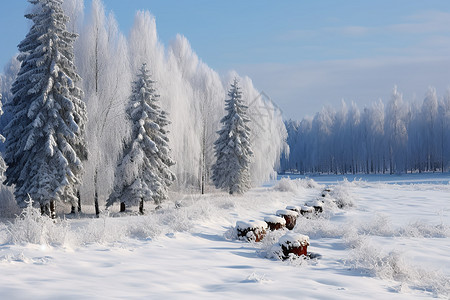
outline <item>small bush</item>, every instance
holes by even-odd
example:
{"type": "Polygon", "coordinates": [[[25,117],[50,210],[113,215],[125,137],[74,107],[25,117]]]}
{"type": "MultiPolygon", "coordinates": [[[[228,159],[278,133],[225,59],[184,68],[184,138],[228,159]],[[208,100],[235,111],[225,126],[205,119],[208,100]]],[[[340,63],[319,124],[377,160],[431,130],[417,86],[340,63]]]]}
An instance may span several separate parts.
{"type": "Polygon", "coordinates": [[[284,192],[294,192],[294,193],[298,192],[303,189],[318,188],[322,187],[312,179],[295,179],[283,178],[274,186],[274,190],[284,192]]]}
{"type": "Polygon", "coordinates": [[[427,270],[410,264],[405,261],[399,252],[393,251],[385,253],[373,247],[365,241],[359,244],[350,254],[346,264],[353,269],[369,275],[378,277],[382,279],[394,280],[400,283],[402,287],[408,286],[414,289],[422,290],[430,292],[436,297],[450,294],[450,279],[438,271],[427,270]]]}
{"type": "Polygon", "coordinates": [[[29,243],[36,244],[43,244],[54,245],[56,244],[63,245],[68,232],[68,223],[64,221],[55,222],[57,221],[51,219],[47,216],[42,215],[39,209],[33,207],[33,202],[30,197],[27,207],[16,217],[13,223],[10,223],[7,229],[10,243],[19,244],[25,244],[29,243]]]}
{"type": "Polygon", "coordinates": [[[350,194],[348,190],[348,188],[350,184],[347,179],[344,179],[344,183],[334,186],[329,194],[329,196],[333,198],[333,200],[339,209],[340,208],[344,208],[356,206],[354,200],[350,194]]]}

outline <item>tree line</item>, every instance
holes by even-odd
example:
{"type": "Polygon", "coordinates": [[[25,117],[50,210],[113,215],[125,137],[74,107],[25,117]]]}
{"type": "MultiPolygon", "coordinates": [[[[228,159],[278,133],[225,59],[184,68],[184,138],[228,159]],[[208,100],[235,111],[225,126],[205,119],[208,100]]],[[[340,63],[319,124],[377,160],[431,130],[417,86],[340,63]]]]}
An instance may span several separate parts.
{"type": "Polygon", "coordinates": [[[429,88],[422,102],[405,102],[400,91],[394,86],[390,100],[386,105],[380,100],[360,110],[354,102],[348,105],[343,101],[340,109],[336,110],[330,107],[325,107],[312,118],[308,117],[300,121],[290,120],[286,122],[290,152],[289,157],[282,157],[281,164],[283,170],[304,173],[333,173],[337,174],[374,173],[441,172],[448,171],[450,164],[450,90],[443,96],[439,98],[434,88],[429,88]]]}

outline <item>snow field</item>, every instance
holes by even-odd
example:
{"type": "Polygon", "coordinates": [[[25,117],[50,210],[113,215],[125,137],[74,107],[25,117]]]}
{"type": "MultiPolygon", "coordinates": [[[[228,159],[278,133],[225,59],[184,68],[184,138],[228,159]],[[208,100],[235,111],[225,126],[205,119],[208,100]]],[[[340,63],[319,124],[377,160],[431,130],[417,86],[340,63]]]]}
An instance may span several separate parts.
{"type": "Polygon", "coordinates": [[[257,300],[262,297],[316,299],[425,299],[431,297],[448,298],[450,289],[450,263],[449,184],[416,181],[391,184],[387,175],[384,182],[366,181],[338,181],[341,177],[291,180],[283,179],[273,186],[253,189],[243,197],[231,197],[222,193],[174,197],[182,206],[176,210],[173,202],[165,202],[162,209],[144,216],[112,217],[104,214],[98,219],[81,218],[53,221],[36,216],[0,223],[0,294],[10,299],[55,299],[59,298],[78,299],[126,298],[131,299],[164,297],[171,299],[195,299],[244,297],[257,300]],[[248,243],[231,239],[227,234],[239,221],[262,220],[289,205],[302,205],[306,202],[318,198],[326,185],[330,185],[332,190],[325,200],[323,213],[309,218],[299,217],[295,229],[289,233],[309,236],[310,245],[307,250],[322,255],[320,259],[296,259],[281,261],[271,256],[270,250],[288,230],[269,232],[261,243],[248,243]],[[339,209],[333,200],[340,197],[353,205],[339,209]]]}

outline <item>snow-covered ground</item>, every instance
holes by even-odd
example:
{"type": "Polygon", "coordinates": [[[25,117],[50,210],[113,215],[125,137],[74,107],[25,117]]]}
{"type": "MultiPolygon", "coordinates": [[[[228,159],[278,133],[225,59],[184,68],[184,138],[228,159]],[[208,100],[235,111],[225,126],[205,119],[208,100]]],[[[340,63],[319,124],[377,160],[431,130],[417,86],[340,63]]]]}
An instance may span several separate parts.
{"type": "Polygon", "coordinates": [[[174,202],[166,202],[162,209],[144,216],[115,217],[116,213],[98,218],[74,218],[53,222],[34,214],[30,209],[29,216],[18,220],[0,222],[0,294],[2,299],[154,299],[162,297],[166,299],[230,299],[240,297],[248,299],[423,299],[431,297],[448,298],[450,294],[450,174],[413,174],[399,176],[377,175],[358,177],[348,176],[348,181],[341,176],[317,176],[310,179],[284,179],[252,190],[242,197],[231,197],[222,193],[203,195],[174,195],[174,202]],[[324,214],[308,219],[300,216],[293,232],[310,236],[310,251],[321,255],[320,259],[280,261],[272,257],[272,247],[285,232],[270,232],[261,243],[249,243],[232,239],[232,228],[238,221],[261,220],[290,205],[299,205],[321,197],[324,186],[330,186],[332,191],[325,197],[324,214]],[[336,208],[332,200],[340,201],[347,206],[342,209],[336,208]],[[175,200],[181,206],[175,209],[175,200]]]}

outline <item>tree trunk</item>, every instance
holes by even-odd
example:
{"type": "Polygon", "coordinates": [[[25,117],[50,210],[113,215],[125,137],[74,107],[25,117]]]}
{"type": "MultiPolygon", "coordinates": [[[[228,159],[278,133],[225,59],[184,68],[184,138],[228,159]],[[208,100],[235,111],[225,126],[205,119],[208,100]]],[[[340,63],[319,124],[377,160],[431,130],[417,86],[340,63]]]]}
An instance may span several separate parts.
{"type": "Polygon", "coordinates": [[[78,209],[76,206],[72,205],[71,210],[71,214],[75,214],[78,210],[78,213],[81,213],[81,201],[80,192],[81,191],[77,190],[77,195],[78,205],[78,209]]]}
{"type": "Polygon", "coordinates": [[[55,200],[51,200],[50,203],[50,216],[52,219],[56,219],[56,202],[55,200]]]}
{"type": "Polygon", "coordinates": [[[120,212],[125,212],[126,207],[125,202],[121,202],[120,205],[120,212]]]}
{"type": "Polygon", "coordinates": [[[97,218],[99,215],[100,211],[99,211],[98,194],[98,186],[97,181],[98,169],[96,168],[94,176],[94,199],[95,211],[97,218]]]}
{"type": "Polygon", "coordinates": [[[201,171],[200,177],[201,183],[201,194],[203,195],[205,192],[206,171],[206,127],[205,122],[203,122],[202,131],[202,140],[201,159],[201,167],[200,165],[201,171]]]}
{"type": "Polygon", "coordinates": [[[77,191],[78,207],[78,213],[81,213],[81,197],[80,192],[78,189],[77,191]]]}
{"type": "Polygon", "coordinates": [[[46,203],[47,204],[41,204],[40,206],[41,210],[41,214],[44,215],[45,215],[53,219],[57,218],[56,217],[55,202],[53,199],[51,202],[50,200],[50,204],[46,203]]]}
{"type": "Polygon", "coordinates": [[[142,214],[143,216],[144,212],[144,200],[141,198],[139,205],[139,210],[140,214],[142,214]]]}

